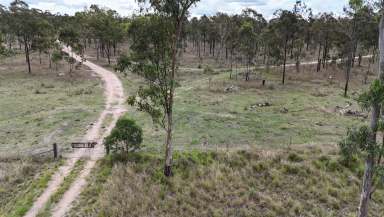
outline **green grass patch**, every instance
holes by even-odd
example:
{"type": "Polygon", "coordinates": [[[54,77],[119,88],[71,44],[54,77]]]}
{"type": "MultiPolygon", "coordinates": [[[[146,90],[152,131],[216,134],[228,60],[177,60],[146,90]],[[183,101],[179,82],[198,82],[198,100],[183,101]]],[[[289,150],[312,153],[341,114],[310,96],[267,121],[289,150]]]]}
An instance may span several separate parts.
{"type": "Polygon", "coordinates": [[[74,216],[78,214],[77,210],[81,210],[85,213],[89,213],[93,210],[96,205],[101,193],[104,189],[104,185],[110,176],[112,171],[113,163],[117,159],[113,159],[111,156],[107,156],[106,158],[99,160],[87,180],[88,184],[87,186],[81,193],[78,200],[74,201],[73,207],[67,216],[74,216]]]}
{"type": "Polygon", "coordinates": [[[42,211],[41,209],[36,217],[47,217],[51,216],[51,211],[54,206],[58,203],[64,194],[70,187],[75,180],[79,175],[82,170],[83,169],[86,162],[86,161],[81,159],[76,162],[76,163],[74,167],[68,176],[64,178],[64,181],[55,193],[50,197],[42,211]]]}
{"type": "MultiPolygon", "coordinates": [[[[181,87],[176,90],[174,110],[174,145],[177,150],[198,149],[209,149],[262,147],[278,148],[292,144],[329,144],[337,143],[345,134],[347,127],[361,125],[365,122],[364,118],[341,115],[336,108],[352,103],[351,109],[360,110],[353,97],[344,98],[339,84],[329,84],[325,81],[316,83],[311,81],[291,82],[283,86],[278,83],[275,76],[270,74],[274,88],[261,87],[258,81],[230,80],[226,74],[213,75],[210,80],[205,74],[198,77],[186,72],[181,82],[181,87]],[[269,102],[270,106],[260,107],[256,104],[269,102]],[[224,91],[229,87],[234,87],[235,91],[224,91]]],[[[153,125],[151,120],[147,114],[139,112],[131,107],[127,115],[143,127],[144,133],[144,144],[149,148],[157,149],[163,145],[164,130],[153,125]]],[[[141,84],[143,85],[142,81],[137,75],[129,75],[128,79],[121,75],[127,95],[135,94],[141,84]]],[[[362,85],[352,88],[351,92],[358,90],[362,85]]]]}
{"type": "MultiPolygon", "coordinates": [[[[358,204],[360,189],[359,174],[342,164],[337,155],[323,151],[301,148],[300,152],[293,149],[273,152],[260,150],[227,152],[175,152],[174,176],[167,178],[162,175],[163,163],[161,156],[154,153],[137,153],[126,156],[114,156],[99,162],[100,168],[93,171],[95,183],[88,187],[68,216],[76,214],[82,216],[117,216],[121,215],[138,216],[266,216],[331,216],[342,217],[354,215],[358,204]],[[323,167],[318,167],[310,162],[322,162],[323,167]],[[325,160],[323,155],[331,156],[325,160]]],[[[370,216],[379,217],[384,211],[382,204],[384,193],[383,188],[378,188],[370,207],[370,216]]]]}
{"type": "MultiPolygon", "coordinates": [[[[27,74],[24,56],[20,54],[13,57],[0,60],[0,139],[1,143],[0,152],[0,213],[6,216],[20,216],[28,210],[32,202],[41,193],[53,172],[57,164],[45,157],[39,156],[33,159],[28,159],[30,153],[34,151],[51,149],[53,143],[57,143],[61,152],[65,152],[70,149],[70,142],[78,140],[82,138],[92,122],[96,120],[100,112],[104,107],[104,99],[102,86],[100,80],[92,75],[90,71],[84,66],[74,72],[72,77],[68,75],[68,64],[61,62],[57,72],[48,67],[47,57],[43,55],[43,64],[38,64],[37,61],[32,61],[32,75],[27,74]]],[[[31,59],[37,59],[37,55],[33,54],[31,59]]]]}
{"type": "Polygon", "coordinates": [[[55,162],[56,163],[47,164],[42,168],[40,173],[33,178],[29,176],[24,176],[25,180],[21,181],[19,185],[13,186],[11,192],[12,196],[4,198],[4,200],[6,203],[0,207],[0,216],[3,215],[9,217],[19,217],[24,215],[31,207],[38,196],[40,196],[47,186],[52,176],[61,165],[62,165],[63,161],[55,162]]]}

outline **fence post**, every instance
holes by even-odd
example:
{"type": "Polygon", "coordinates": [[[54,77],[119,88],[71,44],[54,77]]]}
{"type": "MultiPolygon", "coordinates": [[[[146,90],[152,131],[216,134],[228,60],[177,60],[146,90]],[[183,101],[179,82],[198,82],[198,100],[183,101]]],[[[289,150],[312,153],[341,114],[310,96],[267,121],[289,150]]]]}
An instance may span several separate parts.
{"type": "Polygon", "coordinates": [[[57,145],[55,142],[53,145],[53,151],[54,159],[57,160],[58,156],[58,152],[57,145]]]}

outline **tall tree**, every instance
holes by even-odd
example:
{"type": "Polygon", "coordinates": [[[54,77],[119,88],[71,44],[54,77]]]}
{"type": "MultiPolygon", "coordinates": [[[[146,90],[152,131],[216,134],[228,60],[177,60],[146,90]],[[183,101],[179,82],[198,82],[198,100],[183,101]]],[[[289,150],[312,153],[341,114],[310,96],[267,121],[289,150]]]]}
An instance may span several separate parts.
{"type": "Polygon", "coordinates": [[[358,211],[358,217],[368,217],[369,203],[375,190],[374,186],[378,180],[382,180],[384,177],[384,167],[383,163],[384,153],[384,139],[381,145],[377,140],[377,131],[384,131],[384,122],[379,118],[382,111],[382,106],[384,102],[384,18],[382,15],[379,26],[379,47],[380,57],[378,79],[374,80],[369,90],[361,95],[358,100],[363,108],[369,110],[371,114],[369,127],[362,127],[357,130],[350,130],[346,139],[342,142],[340,144],[342,154],[349,159],[353,156],[357,155],[363,157],[365,160],[365,167],[358,211]]]}
{"type": "Polygon", "coordinates": [[[257,36],[252,25],[252,23],[245,21],[240,28],[240,49],[244,56],[246,61],[246,68],[245,79],[247,82],[250,78],[250,65],[251,65],[256,54],[256,44],[257,36]]]}
{"type": "MultiPolygon", "coordinates": [[[[379,68],[378,79],[374,81],[374,82],[369,93],[365,95],[364,99],[365,105],[370,105],[372,110],[371,111],[371,120],[370,125],[371,133],[371,137],[370,139],[373,144],[376,144],[377,138],[377,131],[379,127],[379,120],[383,102],[384,88],[384,17],[381,13],[381,18],[379,28],[379,68]]],[[[359,206],[358,217],[368,217],[368,212],[369,200],[371,199],[373,183],[374,179],[375,171],[383,171],[383,166],[381,161],[383,157],[384,149],[384,143],[381,147],[376,145],[372,147],[369,147],[367,157],[366,155],[365,169],[363,179],[363,183],[359,206]]],[[[353,0],[356,2],[358,0],[353,0]]]]}
{"type": "Polygon", "coordinates": [[[282,84],[285,84],[286,74],[286,66],[288,54],[289,44],[291,42],[293,42],[296,36],[296,33],[298,33],[298,18],[296,13],[286,10],[281,10],[276,13],[278,17],[270,22],[276,27],[274,28],[277,32],[276,36],[279,36],[282,42],[281,44],[281,48],[283,55],[282,54],[283,60],[282,84]]]}
{"type": "MultiPolygon", "coordinates": [[[[133,52],[129,58],[123,57],[119,59],[117,68],[123,72],[128,66],[134,71],[144,76],[148,82],[148,87],[140,89],[138,93],[139,97],[131,97],[129,102],[138,106],[140,110],[146,111],[159,121],[166,130],[164,176],[172,176],[173,152],[173,117],[174,95],[177,82],[176,77],[178,61],[177,56],[180,47],[178,45],[181,39],[182,29],[190,8],[199,0],[150,0],[149,2],[155,14],[143,19],[144,26],[137,25],[139,32],[135,33],[142,37],[135,37],[132,47],[133,52]],[[146,19],[150,19],[148,24],[146,19]]],[[[139,0],[146,4],[147,0],[139,0]]]]}
{"type": "Polygon", "coordinates": [[[30,10],[28,4],[20,0],[14,0],[10,5],[10,15],[13,22],[13,26],[12,29],[13,33],[19,37],[24,46],[25,57],[28,68],[28,73],[31,73],[31,61],[30,59],[31,45],[37,30],[36,25],[36,15],[37,15],[35,10],[30,10]]]}
{"type": "Polygon", "coordinates": [[[346,80],[344,90],[344,96],[346,97],[348,93],[348,92],[350,77],[351,70],[353,66],[355,57],[355,51],[356,53],[358,39],[357,38],[358,18],[359,14],[363,7],[363,0],[350,0],[349,3],[349,9],[345,9],[346,13],[352,17],[351,19],[352,21],[348,36],[349,36],[349,39],[347,45],[347,49],[348,55],[346,65],[346,80]]]}

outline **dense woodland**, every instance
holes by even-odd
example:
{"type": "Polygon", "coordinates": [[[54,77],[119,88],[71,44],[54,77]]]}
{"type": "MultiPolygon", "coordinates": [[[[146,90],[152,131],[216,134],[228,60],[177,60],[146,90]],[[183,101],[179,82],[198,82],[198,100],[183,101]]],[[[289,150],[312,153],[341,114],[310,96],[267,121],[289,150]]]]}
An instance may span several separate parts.
{"type": "MultiPolygon", "coordinates": [[[[300,63],[304,60],[318,60],[317,72],[340,59],[346,71],[346,93],[347,93],[350,68],[357,64],[361,64],[362,56],[373,53],[372,61],[374,62],[378,47],[377,42],[379,15],[376,9],[371,5],[361,5],[355,3],[346,8],[344,16],[337,16],[331,13],[313,14],[311,9],[299,1],[289,10],[277,10],[272,20],[266,20],[263,15],[252,9],[245,9],[242,14],[234,15],[219,13],[213,16],[191,17],[185,17],[184,24],[178,46],[181,50],[189,48],[202,60],[207,56],[213,57],[220,65],[229,67],[240,66],[248,68],[243,78],[248,80],[251,66],[259,66],[282,65],[282,83],[285,83],[285,64],[290,63],[296,64],[296,70],[300,71],[300,63]]],[[[134,15],[130,17],[122,17],[115,11],[95,5],[82,12],[78,12],[74,16],[55,14],[34,9],[30,9],[27,4],[22,1],[14,1],[9,7],[1,6],[1,29],[2,53],[6,54],[15,50],[21,50],[25,53],[28,72],[32,72],[29,62],[30,52],[46,53],[50,56],[57,51],[55,44],[57,39],[71,46],[81,52],[92,46],[97,49],[97,58],[106,58],[111,64],[111,58],[117,55],[120,46],[127,43],[134,44],[142,39],[141,34],[152,32],[156,25],[150,26],[151,15],[134,15]],[[144,24],[149,25],[144,28],[144,24]]]]}
{"type": "MultiPolygon", "coordinates": [[[[174,93],[179,84],[176,77],[184,53],[189,49],[201,62],[195,68],[201,68],[205,58],[213,58],[218,65],[231,71],[235,68],[243,68],[242,79],[249,81],[252,72],[257,69],[268,72],[270,67],[281,66],[281,85],[286,83],[288,65],[295,67],[296,72],[300,72],[302,63],[317,61],[316,72],[324,70],[331,65],[336,65],[345,71],[344,96],[348,96],[351,68],[360,66],[364,58],[368,58],[369,66],[366,72],[365,83],[380,52],[378,40],[380,21],[382,14],[380,4],[355,0],[351,0],[341,16],[329,13],[314,14],[303,2],[297,1],[290,10],[277,10],[269,21],[260,13],[253,9],[246,9],[240,14],[233,15],[221,13],[211,16],[189,17],[189,9],[199,1],[194,0],[174,1],[148,1],[153,13],[144,13],[123,18],[115,11],[95,5],[73,15],[52,14],[48,12],[31,8],[23,1],[15,0],[8,6],[0,6],[0,53],[2,57],[23,53],[28,74],[33,74],[34,70],[31,66],[31,54],[38,54],[40,65],[43,58],[48,57],[49,67],[54,69],[61,60],[67,61],[72,71],[76,61],[61,51],[63,44],[72,47],[78,54],[83,55],[90,49],[96,49],[97,59],[106,59],[119,73],[129,71],[137,74],[144,78],[147,85],[140,88],[137,94],[129,97],[128,103],[151,116],[154,122],[165,130],[165,158],[164,173],[166,177],[172,176],[173,146],[172,148],[174,93]]],[[[359,209],[359,216],[366,217],[368,212],[368,203],[378,184],[381,177],[384,153],[382,145],[376,142],[377,134],[383,127],[380,118],[384,90],[383,81],[382,62],[380,62],[380,79],[374,81],[370,90],[359,97],[359,101],[365,109],[372,112],[371,126],[348,131],[347,138],[340,143],[340,149],[347,162],[352,162],[358,153],[366,160],[366,167],[363,178],[363,185],[359,209]]]]}

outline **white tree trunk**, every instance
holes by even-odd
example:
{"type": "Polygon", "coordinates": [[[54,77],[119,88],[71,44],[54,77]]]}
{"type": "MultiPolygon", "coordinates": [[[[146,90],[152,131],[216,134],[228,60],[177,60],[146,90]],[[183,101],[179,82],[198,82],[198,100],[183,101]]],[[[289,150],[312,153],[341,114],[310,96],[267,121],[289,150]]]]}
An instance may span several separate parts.
{"type": "MultiPolygon", "coordinates": [[[[358,212],[358,217],[368,217],[368,212],[370,196],[372,191],[373,180],[375,161],[374,155],[370,154],[367,156],[364,175],[363,183],[358,212]]],[[[381,81],[384,82],[384,21],[382,16],[381,18],[379,28],[380,33],[379,34],[379,53],[380,57],[379,66],[379,71],[378,76],[381,81]]],[[[372,139],[376,142],[376,130],[378,123],[381,109],[380,105],[377,104],[372,106],[372,110],[371,121],[370,126],[373,132],[372,139]]]]}

